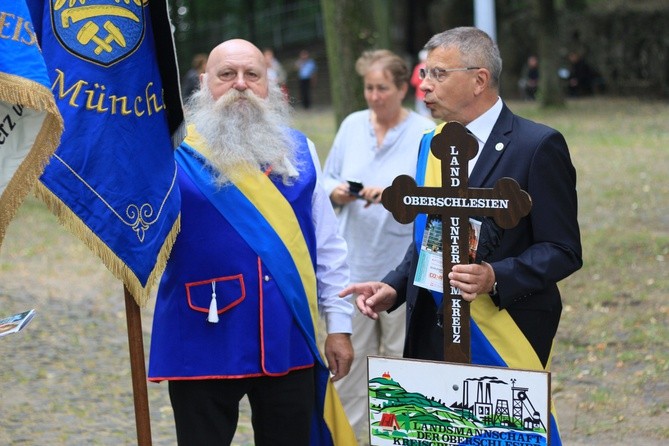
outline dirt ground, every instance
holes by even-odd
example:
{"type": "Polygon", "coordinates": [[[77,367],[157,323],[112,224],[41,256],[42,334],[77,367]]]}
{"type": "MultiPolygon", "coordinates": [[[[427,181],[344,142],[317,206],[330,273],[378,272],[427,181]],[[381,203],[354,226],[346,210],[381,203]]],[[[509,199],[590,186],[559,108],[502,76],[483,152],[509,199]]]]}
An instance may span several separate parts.
{"type": "MultiPolygon", "coordinates": [[[[554,351],[551,381],[563,443],[568,446],[667,445],[669,438],[669,261],[667,198],[669,194],[669,160],[666,156],[668,104],[597,100],[572,103],[568,111],[542,115],[542,120],[566,132],[580,177],[579,200],[584,210],[579,217],[583,232],[585,267],[561,283],[564,309],[554,351]]],[[[0,338],[0,396],[0,445],[47,446],[137,445],[123,290],[121,285],[83,244],[65,231],[39,201],[29,197],[10,226],[0,250],[0,316],[36,308],[37,316],[22,332],[0,338]]],[[[176,445],[172,413],[165,384],[147,384],[153,446],[176,445]]],[[[311,112],[303,121],[319,146],[328,147],[333,134],[331,113],[311,112]]],[[[243,406],[235,446],[253,445],[247,406],[243,406]]],[[[148,359],[153,299],[142,312],[144,347],[148,359]]],[[[523,104],[513,104],[519,111],[523,104]]]]}
{"type": "MultiPolygon", "coordinates": [[[[33,202],[28,204],[11,226],[0,255],[0,298],[2,313],[6,315],[36,307],[37,317],[21,332],[0,338],[0,353],[3,365],[0,375],[0,444],[29,446],[58,445],[106,445],[113,446],[137,444],[129,362],[124,299],[121,285],[84,246],[61,228],[33,202]]],[[[615,347],[610,349],[610,355],[587,354],[582,364],[581,352],[560,350],[558,345],[552,379],[561,430],[565,445],[665,445],[666,427],[669,423],[669,386],[665,379],[644,390],[637,387],[643,368],[615,360],[615,347]],[[602,397],[605,404],[622,404],[615,417],[610,418],[591,396],[598,393],[615,392],[615,401],[602,397]],[[609,370],[606,374],[594,377],[591,371],[599,368],[609,370]]],[[[165,384],[148,384],[153,445],[170,446],[175,444],[172,415],[165,384]]],[[[245,406],[235,445],[252,445],[252,432],[245,406]]],[[[151,322],[151,304],[142,311],[145,350],[148,351],[151,322]]],[[[639,306],[631,306],[610,311],[637,311],[639,306]]],[[[569,319],[573,314],[568,306],[564,318],[569,319]]]]}
{"type": "MultiPolygon", "coordinates": [[[[37,200],[29,198],[10,227],[0,253],[0,313],[5,316],[31,308],[36,308],[36,316],[21,332],[0,338],[0,355],[3,364],[0,374],[0,445],[42,446],[47,445],[80,446],[101,445],[116,446],[137,444],[123,286],[85,246],[64,230],[37,200]]],[[[172,446],[176,444],[172,414],[165,384],[148,384],[148,392],[153,446],[172,446]]],[[[145,355],[148,360],[152,310],[150,305],[141,311],[145,355]]],[[[240,424],[236,445],[252,445],[252,433],[246,416],[240,424]]]]}

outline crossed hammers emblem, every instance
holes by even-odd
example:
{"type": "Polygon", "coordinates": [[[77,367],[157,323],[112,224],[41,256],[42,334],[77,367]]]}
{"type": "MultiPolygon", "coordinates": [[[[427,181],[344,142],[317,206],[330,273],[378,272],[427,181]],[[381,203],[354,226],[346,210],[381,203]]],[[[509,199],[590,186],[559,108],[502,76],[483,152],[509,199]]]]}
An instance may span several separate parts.
{"type": "MultiPolygon", "coordinates": [[[[97,56],[104,51],[111,53],[113,50],[112,43],[118,44],[121,48],[126,48],[126,40],[121,30],[109,20],[104,23],[103,27],[107,32],[106,36],[99,36],[100,27],[89,19],[77,33],[77,41],[85,46],[92,42],[96,45],[94,52],[97,56]]],[[[71,25],[79,21],[102,16],[114,16],[138,22],[140,21],[139,17],[131,11],[125,8],[113,5],[92,5],[88,6],[81,6],[74,8],[70,7],[61,12],[61,23],[63,28],[67,28],[71,25]]],[[[59,0],[55,6],[56,11],[64,5],[65,0],[59,0]]]]}
{"type": "Polygon", "coordinates": [[[471,363],[470,311],[469,303],[461,298],[459,290],[449,286],[447,274],[456,263],[467,263],[469,246],[469,216],[490,216],[502,228],[511,229],[531,210],[531,199],[513,178],[500,178],[492,189],[468,187],[468,161],[476,155],[478,148],[477,140],[468,133],[463,125],[457,122],[446,123],[441,132],[433,137],[430,148],[433,155],[441,161],[441,187],[418,187],[414,179],[406,175],[398,176],[382,194],[382,203],[399,223],[410,223],[420,213],[441,215],[443,234],[449,234],[442,241],[444,327],[444,359],[450,362],[471,363]],[[457,262],[453,261],[453,253],[459,253],[457,262]],[[451,246],[444,246],[447,238],[451,246]]]}
{"type": "Polygon", "coordinates": [[[113,48],[110,43],[114,42],[116,43],[123,48],[127,45],[125,39],[120,29],[110,21],[106,21],[103,26],[108,33],[106,37],[102,38],[98,36],[99,27],[94,22],[90,21],[83,25],[77,34],[77,40],[83,45],[88,45],[91,41],[98,45],[94,50],[95,55],[99,55],[103,50],[107,52],[112,52],[113,48]]]}

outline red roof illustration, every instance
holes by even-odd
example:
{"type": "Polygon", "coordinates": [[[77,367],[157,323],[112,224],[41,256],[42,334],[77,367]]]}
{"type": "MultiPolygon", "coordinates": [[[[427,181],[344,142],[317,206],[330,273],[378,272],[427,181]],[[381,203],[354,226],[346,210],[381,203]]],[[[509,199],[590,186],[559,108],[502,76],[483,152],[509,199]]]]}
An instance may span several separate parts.
{"type": "Polygon", "coordinates": [[[396,430],[400,428],[396,418],[395,414],[389,413],[383,413],[379,425],[380,427],[386,430],[396,430]]]}

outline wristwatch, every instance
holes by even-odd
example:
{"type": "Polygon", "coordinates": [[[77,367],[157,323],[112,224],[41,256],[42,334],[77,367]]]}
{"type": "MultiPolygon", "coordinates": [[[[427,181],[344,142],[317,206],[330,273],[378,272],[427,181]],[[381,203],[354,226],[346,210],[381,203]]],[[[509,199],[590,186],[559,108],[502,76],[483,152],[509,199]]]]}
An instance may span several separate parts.
{"type": "Polygon", "coordinates": [[[497,281],[495,281],[489,294],[492,297],[497,297],[498,295],[498,286],[497,281]]]}
{"type": "Polygon", "coordinates": [[[500,298],[498,292],[498,286],[497,281],[495,281],[489,294],[493,302],[496,306],[501,308],[500,305],[500,298]]]}

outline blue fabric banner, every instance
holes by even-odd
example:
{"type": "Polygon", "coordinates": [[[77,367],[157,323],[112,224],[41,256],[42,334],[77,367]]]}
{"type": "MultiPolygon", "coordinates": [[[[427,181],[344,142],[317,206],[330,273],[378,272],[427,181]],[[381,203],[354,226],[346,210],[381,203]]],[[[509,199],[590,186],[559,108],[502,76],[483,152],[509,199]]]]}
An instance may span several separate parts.
{"type": "Polygon", "coordinates": [[[165,0],[84,0],[28,0],[36,34],[44,55],[52,90],[65,123],[61,144],[41,177],[37,193],[66,226],[98,255],[113,274],[122,281],[141,306],[148,300],[150,288],[161,274],[179,228],[180,197],[177,185],[174,150],[184,137],[183,118],[174,47],[165,0]]]}
{"type": "Polygon", "coordinates": [[[63,122],[52,94],[45,64],[39,48],[27,5],[24,0],[16,0],[4,3],[0,6],[0,223],[0,244],[2,243],[7,227],[28,193],[32,190],[50,157],[58,145],[63,129],[63,122]]]}

